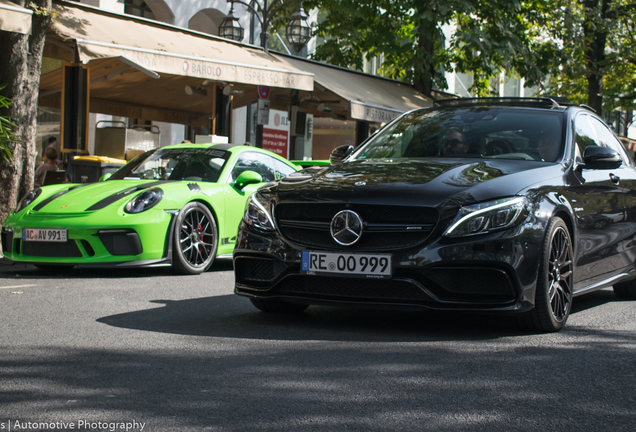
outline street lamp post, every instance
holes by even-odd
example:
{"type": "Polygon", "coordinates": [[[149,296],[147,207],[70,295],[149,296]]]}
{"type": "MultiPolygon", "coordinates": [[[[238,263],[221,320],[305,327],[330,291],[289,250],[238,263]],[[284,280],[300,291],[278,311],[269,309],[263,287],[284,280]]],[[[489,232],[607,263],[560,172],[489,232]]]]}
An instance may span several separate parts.
{"type": "MultiPolygon", "coordinates": [[[[261,46],[266,54],[268,51],[268,30],[272,17],[278,12],[286,6],[293,3],[299,3],[297,11],[291,16],[290,21],[286,27],[286,37],[297,53],[301,51],[311,37],[311,27],[307,21],[307,16],[303,9],[303,0],[286,0],[274,6],[269,5],[268,0],[264,0],[262,5],[256,1],[252,1],[251,4],[240,0],[227,0],[231,5],[229,14],[224,18],[219,27],[219,35],[225,38],[241,42],[244,36],[244,30],[240,23],[239,19],[234,15],[234,3],[238,3],[243,5],[251,11],[253,15],[257,18],[261,26],[261,46]],[[253,3],[257,7],[252,7],[253,3]]],[[[263,124],[256,124],[256,147],[262,147],[263,129],[263,124]]]]}
{"type": "Polygon", "coordinates": [[[250,4],[240,0],[228,0],[231,5],[230,13],[224,18],[219,27],[219,36],[241,42],[244,35],[244,30],[240,24],[239,20],[234,14],[234,3],[238,3],[243,5],[251,11],[257,18],[261,26],[261,46],[267,54],[268,50],[267,42],[268,38],[268,31],[272,16],[286,6],[293,3],[299,3],[298,9],[292,16],[289,23],[286,28],[286,36],[288,40],[297,52],[303,48],[311,37],[311,27],[307,21],[307,16],[303,9],[303,0],[288,0],[274,6],[269,5],[268,0],[264,0],[262,5],[255,1],[256,8],[250,4]]]}

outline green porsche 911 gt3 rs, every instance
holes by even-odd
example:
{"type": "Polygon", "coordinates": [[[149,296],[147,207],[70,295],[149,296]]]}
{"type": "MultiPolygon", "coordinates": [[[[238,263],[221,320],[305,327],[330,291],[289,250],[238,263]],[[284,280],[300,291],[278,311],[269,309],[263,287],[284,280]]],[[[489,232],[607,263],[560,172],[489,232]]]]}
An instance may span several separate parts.
{"type": "Polygon", "coordinates": [[[231,254],[234,248],[239,222],[244,215],[248,199],[255,190],[267,182],[275,181],[299,169],[294,164],[271,152],[250,146],[219,144],[179,144],[148,151],[126,164],[105,181],[85,184],[60,184],[41,187],[32,191],[20,201],[17,208],[3,223],[1,233],[2,249],[6,259],[15,262],[28,262],[44,268],[53,266],[116,267],[132,266],[139,267],[171,265],[183,274],[198,274],[208,269],[218,255],[231,254]]]}

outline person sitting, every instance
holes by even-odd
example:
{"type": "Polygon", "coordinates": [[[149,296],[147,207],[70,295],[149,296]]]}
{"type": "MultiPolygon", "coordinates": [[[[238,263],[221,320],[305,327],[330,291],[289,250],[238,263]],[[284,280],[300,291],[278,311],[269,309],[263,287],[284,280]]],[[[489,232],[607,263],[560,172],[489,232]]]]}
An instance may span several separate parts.
{"type": "Polygon", "coordinates": [[[463,155],[467,153],[469,147],[466,143],[465,139],[464,134],[457,130],[449,130],[445,135],[443,141],[443,154],[447,156],[458,155],[463,155]]]}
{"type": "MultiPolygon", "coordinates": [[[[47,142],[47,147],[43,150],[43,154],[46,148],[52,148],[56,150],[57,152],[57,138],[53,136],[50,136],[47,142]]],[[[56,159],[55,162],[56,165],[60,165],[62,162],[62,160],[58,159],[56,159]]],[[[44,153],[43,156],[44,158],[44,153]]]]}
{"type": "Polygon", "coordinates": [[[44,163],[39,166],[35,172],[35,187],[41,187],[46,173],[48,171],[57,171],[58,169],[56,162],[58,155],[56,150],[52,147],[47,147],[44,152],[44,163]]]}

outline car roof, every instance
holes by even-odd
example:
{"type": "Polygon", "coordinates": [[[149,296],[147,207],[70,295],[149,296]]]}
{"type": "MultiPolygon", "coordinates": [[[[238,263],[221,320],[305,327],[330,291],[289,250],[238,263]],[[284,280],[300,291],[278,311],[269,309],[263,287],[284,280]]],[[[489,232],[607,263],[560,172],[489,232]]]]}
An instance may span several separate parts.
{"type": "Polygon", "coordinates": [[[204,143],[179,143],[160,147],[163,149],[173,149],[186,148],[205,149],[213,147],[220,150],[227,150],[234,147],[240,147],[243,145],[235,144],[226,144],[204,143]]]}
{"type": "Polygon", "coordinates": [[[240,149],[263,151],[268,153],[275,154],[267,150],[260,148],[248,146],[242,144],[210,143],[180,143],[159,147],[162,149],[187,149],[191,148],[196,149],[205,149],[212,148],[224,151],[228,151],[233,153],[242,151],[240,149]]]}
{"type": "Polygon", "coordinates": [[[250,146],[242,144],[211,143],[179,143],[157,148],[162,150],[167,149],[206,149],[213,148],[216,150],[226,151],[230,153],[236,154],[248,151],[255,151],[269,155],[290,163],[292,163],[284,157],[268,150],[257,147],[250,146]]]}
{"type": "Polygon", "coordinates": [[[433,107],[438,108],[482,107],[489,107],[493,108],[502,107],[539,108],[563,111],[569,108],[574,107],[583,108],[595,113],[595,110],[586,105],[577,105],[568,103],[566,99],[562,98],[540,97],[541,98],[521,97],[480,97],[478,98],[466,98],[444,99],[435,101],[433,107]]]}

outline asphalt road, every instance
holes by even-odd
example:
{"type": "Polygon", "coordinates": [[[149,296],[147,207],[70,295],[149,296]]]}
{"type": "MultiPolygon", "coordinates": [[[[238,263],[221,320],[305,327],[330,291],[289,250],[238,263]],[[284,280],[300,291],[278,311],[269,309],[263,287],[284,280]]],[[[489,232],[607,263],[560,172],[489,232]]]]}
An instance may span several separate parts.
{"type": "Polygon", "coordinates": [[[231,261],[216,263],[212,270],[201,276],[175,276],[168,269],[116,271],[77,270],[67,274],[45,274],[32,267],[0,267],[0,431],[10,430],[157,431],[513,431],[633,431],[636,427],[636,302],[619,301],[609,289],[576,299],[567,327],[560,334],[523,334],[508,320],[490,316],[429,313],[406,313],[313,307],[300,317],[273,316],[256,311],[247,300],[234,295],[231,261]]]}

